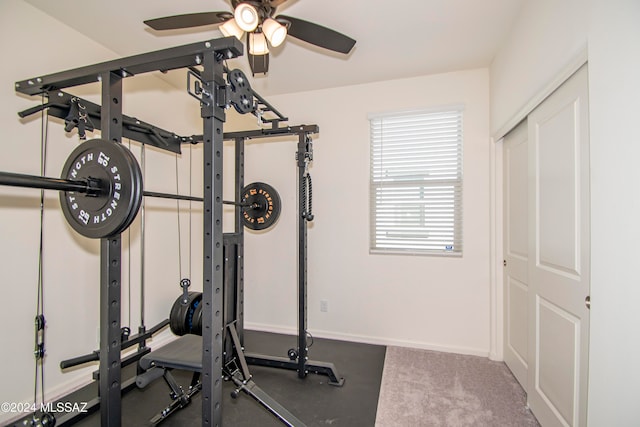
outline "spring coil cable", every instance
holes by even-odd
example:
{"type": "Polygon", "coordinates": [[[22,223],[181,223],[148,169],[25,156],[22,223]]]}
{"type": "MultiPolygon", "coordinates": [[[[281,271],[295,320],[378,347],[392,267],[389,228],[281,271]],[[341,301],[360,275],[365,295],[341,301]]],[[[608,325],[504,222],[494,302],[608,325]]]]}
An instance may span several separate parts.
{"type": "Polygon", "coordinates": [[[312,210],[312,180],[310,174],[306,173],[303,177],[302,188],[302,199],[301,204],[302,216],[308,221],[312,221],[314,217],[312,210]]]}

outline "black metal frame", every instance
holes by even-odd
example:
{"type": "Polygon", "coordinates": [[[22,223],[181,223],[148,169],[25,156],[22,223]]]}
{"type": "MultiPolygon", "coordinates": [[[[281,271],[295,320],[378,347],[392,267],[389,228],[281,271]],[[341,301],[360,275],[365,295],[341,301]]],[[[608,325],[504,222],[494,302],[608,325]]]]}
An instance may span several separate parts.
{"type": "MultiPolygon", "coordinates": [[[[134,140],[146,145],[151,145],[166,150],[177,153],[181,153],[181,144],[191,139],[189,138],[180,136],[133,117],[122,115],[122,137],[134,140]]],[[[46,95],[49,102],[23,111],[18,113],[22,118],[46,109],[49,115],[62,119],[66,118],[69,112],[70,106],[74,98],[79,99],[84,108],[89,119],[96,119],[96,123],[92,121],[95,129],[102,130],[101,113],[101,106],[85,99],[76,98],[72,95],[61,90],[47,90],[46,95]]]]}
{"type": "MultiPolygon", "coordinates": [[[[264,124],[271,124],[271,129],[224,134],[223,126],[230,96],[224,77],[226,70],[222,61],[242,55],[242,44],[234,37],[211,40],[134,56],[25,80],[15,83],[16,92],[28,95],[47,94],[49,103],[19,113],[22,117],[47,107],[48,114],[62,118],[66,116],[71,98],[63,89],[97,81],[102,83],[102,107],[82,99],[89,115],[98,118],[103,139],[121,144],[123,136],[179,154],[181,143],[204,142],[203,171],[204,178],[203,203],[203,316],[202,390],[202,426],[222,426],[222,384],[225,355],[232,346],[241,353],[244,324],[243,301],[244,281],[243,274],[244,236],[241,207],[236,206],[235,234],[225,236],[222,230],[222,153],[224,139],[235,139],[236,175],[235,200],[240,200],[244,181],[244,144],[247,139],[286,135],[298,135],[299,194],[302,198],[302,178],[310,159],[310,135],[318,132],[318,126],[280,127],[280,122],[288,120],[253,91],[254,101],[260,112],[254,112],[264,124]],[[201,115],[203,122],[203,135],[182,137],[122,114],[122,79],[141,73],[171,70],[188,67],[201,82],[201,115]],[[226,255],[233,254],[237,262],[225,262],[225,245],[233,244],[233,250],[227,249],[226,255]],[[276,115],[272,120],[261,117],[266,111],[276,115]],[[233,278],[232,283],[224,284],[224,275],[233,278]],[[225,339],[228,334],[237,334],[237,340],[225,339]]],[[[121,315],[121,235],[101,239],[100,284],[100,350],[85,357],[99,357],[99,400],[102,426],[121,426],[121,392],[127,384],[122,384],[121,373],[122,366],[121,315]]],[[[307,361],[307,318],[306,221],[299,207],[298,286],[298,361],[258,355],[246,355],[246,361],[250,363],[295,370],[302,379],[310,372],[328,375],[332,384],[341,385],[344,380],[338,376],[332,364],[307,361]]],[[[254,397],[258,396],[269,405],[276,403],[252,383],[243,383],[243,390],[254,397]]],[[[280,413],[289,414],[281,406],[280,413]]],[[[237,383],[235,375],[231,380],[237,383]]]]}
{"type": "MultiPolygon", "coordinates": [[[[307,340],[308,336],[307,329],[307,219],[304,213],[304,202],[305,196],[304,179],[309,163],[313,157],[311,135],[319,133],[318,125],[302,125],[252,131],[243,131],[225,134],[225,139],[229,140],[233,139],[236,143],[236,174],[238,174],[238,152],[243,152],[244,143],[245,139],[252,139],[281,136],[297,136],[298,140],[296,154],[298,198],[299,202],[297,206],[298,246],[297,250],[298,262],[297,291],[298,295],[297,314],[297,341],[296,358],[269,356],[245,352],[246,361],[250,364],[297,371],[299,378],[304,378],[309,373],[313,373],[327,376],[331,385],[340,386],[344,385],[344,378],[340,376],[333,363],[309,360],[308,355],[309,346],[307,340]]],[[[242,190],[243,182],[236,177],[236,191],[242,190]]],[[[243,322],[238,320],[238,328],[242,338],[243,322]]],[[[241,227],[241,212],[237,209],[236,214],[241,227]]],[[[242,312],[238,318],[242,320],[242,312]]],[[[242,291],[241,287],[238,292],[242,291]]]]}
{"type": "MultiPolygon", "coordinates": [[[[126,340],[122,340],[121,350],[125,350],[135,345],[139,346],[136,352],[127,356],[119,362],[122,368],[138,362],[141,357],[151,352],[150,348],[146,346],[146,341],[154,335],[169,325],[169,320],[165,319],[148,330],[144,327],[141,327],[138,334],[126,337],[126,340]]],[[[95,411],[96,407],[100,405],[100,397],[95,397],[87,402],[84,408],[87,412],[72,412],[60,414],[55,417],[56,425],[60,426],[75,422],[79,419],[95,411]]],[[[61,361],[60,366],[61,369],[66,369],[87,363],[100,360],[100,351],[96,350],[91,353],[70,359],[61,361]]],[[[121,386],[122,392],[128,391],[136,386],[134,377],[123,381],[121,386]]],[[[99,382],[100,374],[100,370],[93,371],[93,379],[99,382]]]]}
{"type": "MultiPolygon", "coordinates": [[[[225,118],[226,94],[220,89],[226,87],[223,76],[223,60],[242,55],[243,45],[235,38],[222,38],[143,54],[20,81],[15,84],[16,91],[28,95],[36,95],[98,81],[102,82],[102,102],[100,120],[103,138],[120,144],[123,133],[122,96],[122,79],[137,74],[203,65],[202,78],[210,97],[202,103],[201,114],[203,121],[205,191],[204,196],[204,253],[203,302],[206,308],[203,312],[203,396],[202,415],[203,425],[221,426],[222,422],[222,360],[222,318],[213,314],[222,312],[222,300],[213,296],[221,291],[222,275],[222,162],[222,124],[225,118]]],[[[103,427],[121,425],[121,323],[120,267],[121,261],[120,234],[114,237],[101,239],[100,308],[100,370],[99,383],[101,423],[103,427]]]]}

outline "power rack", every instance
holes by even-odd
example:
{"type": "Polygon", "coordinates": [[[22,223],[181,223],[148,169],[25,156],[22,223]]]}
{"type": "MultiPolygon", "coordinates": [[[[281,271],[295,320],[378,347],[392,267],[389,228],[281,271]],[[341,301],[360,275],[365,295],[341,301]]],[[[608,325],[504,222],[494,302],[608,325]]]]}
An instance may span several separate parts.
{"type": "MultiPolygon", "coordinates": [[[[319,132],[317,125],[281,126],[287,119],[247,85],[239,85],[239,76],[225,68],[224,61],[242,55],[243,45],[234,37],[211,40],[124,58],[16,82],[15,91],[28,95],[46,95],[48,102],[20,113],[23,117],[46,108],[49,115],[66,119],[68,127],[84,125],[69,118],[75,103],[82,102],[84,118],[94,119],[90,126],[101,130],[103,140],[121,143],[123,137],[179,154],[183,143],[203,143],[203,209],[204,215],[203,234],[202,353],[201,381],[203,426],[222,426],[222,391],[223,371],[231,346],[240,351],[226,335],[230,323],[243,341],[243,305],[237,303],[243,294],[243,231],[240,208],[236,207],[235,233],[223,233],[222,162],[223,140],[235,141],[236,170],[235,175],[236,200],[239,200],[244,181],[244,145],[247,140],[287,135],[298,136],[296,160],[298,171],[298,322],[298,349],[290,349],[288,359],[254,354],[242,355],[248,363],[294,370],[303,378],[310,372],[328,376],[330,384],[341,386],[345,382],[331,363],[309,361],[307,339],[307,222],[313,219],[310,203],[308,165],[313,158],[311,135],[319,132]],[[199,100],[203,129],[203,135],[181,136],[123,114],[122,97],[122,79],[132,76],[157,71],[165,71],[188,68],[188,75],[194,77],[195,86],[188,82],[188,93],[199,100]],[[232,104],[239,113],[254,113],[262,123],[272,127],[259,130],[228,133],[223,133],[226,111],[232,104]],[[101,106],[62,91],[68,88],[94,82],[101,82],[101,106]],[[225,264],[224,249],[233,243],[238,264],[225,264]],[[235,296],[233,305],[221,298],[222,294],[235,296]],[[271,113],[272,118],[265,117],[265,113],[271,113]]],[[[122,422],[121,394],[123,390],[121,350],[131,345],[122,346],[121,315],[121,235],[100,238],[100,346],[98,351],[77,360],[72,365],[99,358],[99,396],[101,426],[120,426],[122,422]]],[[[143,330],[136,342],[143,348],[146,335],[143,330]]],[[[153,327],[153,332],[166,325],[153,327]]]]}

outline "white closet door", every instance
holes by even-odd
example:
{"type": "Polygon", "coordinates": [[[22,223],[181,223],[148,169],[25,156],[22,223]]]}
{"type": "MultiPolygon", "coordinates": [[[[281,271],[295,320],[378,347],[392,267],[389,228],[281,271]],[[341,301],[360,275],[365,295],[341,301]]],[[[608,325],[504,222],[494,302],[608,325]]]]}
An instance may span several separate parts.
{"type": "Polygon", "coordinates": [[[505,322],[504,333],[504,361],[525,390],[527,390],[528,352],[528,259],[529,255],[528,236],[528,164],[527,125],[526,120],[508,134],[503,141],[503,179],[504,257],[503,281],[505,290],[504,315],[505,322]]]}
{"type": "Polygon", "coordinates": [[[528,384],[527,389],[529,406],[543,426],[586,426],[588,358],[589,314],[585,301],[589,294],[590,278],[590,229],[588,90],[587,69],[585,65],[528,116],[529,192],[528,275],[529,279],[528,384]]]}

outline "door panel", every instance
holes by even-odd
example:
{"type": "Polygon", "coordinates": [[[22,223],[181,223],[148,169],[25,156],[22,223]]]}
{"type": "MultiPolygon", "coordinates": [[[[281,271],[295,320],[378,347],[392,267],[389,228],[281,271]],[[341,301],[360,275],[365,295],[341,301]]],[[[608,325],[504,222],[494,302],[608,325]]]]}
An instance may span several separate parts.
{"type": "Polygon", "coordinates": [[[504,181],[503,197],[504,211],[504,271],[505,297],[504,317],[505,321],[504,341],[505,345],[505,362],[525,390],[527,389],[528,331],[528,280],[527,276],[529,247],[528,240],[528,166],[527,125],[524,121],[504,138],[503,149],[504,169],[503,173],[504,181]]]}
{"type": "MultiPolygon", "coordinates": [[[[528,337],[528,288],[526,284],[517,280],[512,277],[507,277],[507,309],[509,324],[507,342],[511,351],[519,363],[523,365],[525,371],[527,367],[528,337]]],[[[526,374],[522,381],[526,384],[526,374]]]]}
{"type": "Polygon", "coordinates": [[[535,390],[558,418],[565,420],[567,425],[574,425],[574,402],[577,400],[575,382],[579,360],[576,353],[580,346],[580,320],[565,310],[542,298],[538,297],[537,302],[536,318],[537,322],[536,329],[537,353],[535,371],[535,390]]]}
{"type": "Polygon", "coordinates": [[[528,401],[531,409],[543,426],[571,426],[586,425],[586,408],[589,314],[584,302],[589,293],[589,252],[590,248],[589,219],[590,206],[589,193],[589,155],[587,70],[585,65],[528,116],[529,166],[529,253],[528,266],[529,302],[528,401]]]}
{"type": "Polygon", "coordinates": [[[536,123],[537,166],[536,175],[538,182],[537,194],[538,243],[536,252],[538,265],[555,272],[562,271],[573,274],[577,274],[578,253],[580,249],[577,239],[579,235],[579,219],[576,214],[580,206],[577,206],[579,189],[577,185],[580,179],[575,161],[580,154],[580,140],[573,129],[575,111],[579,108],[579,99],[571,101],[547,118],[536,123]]]}

